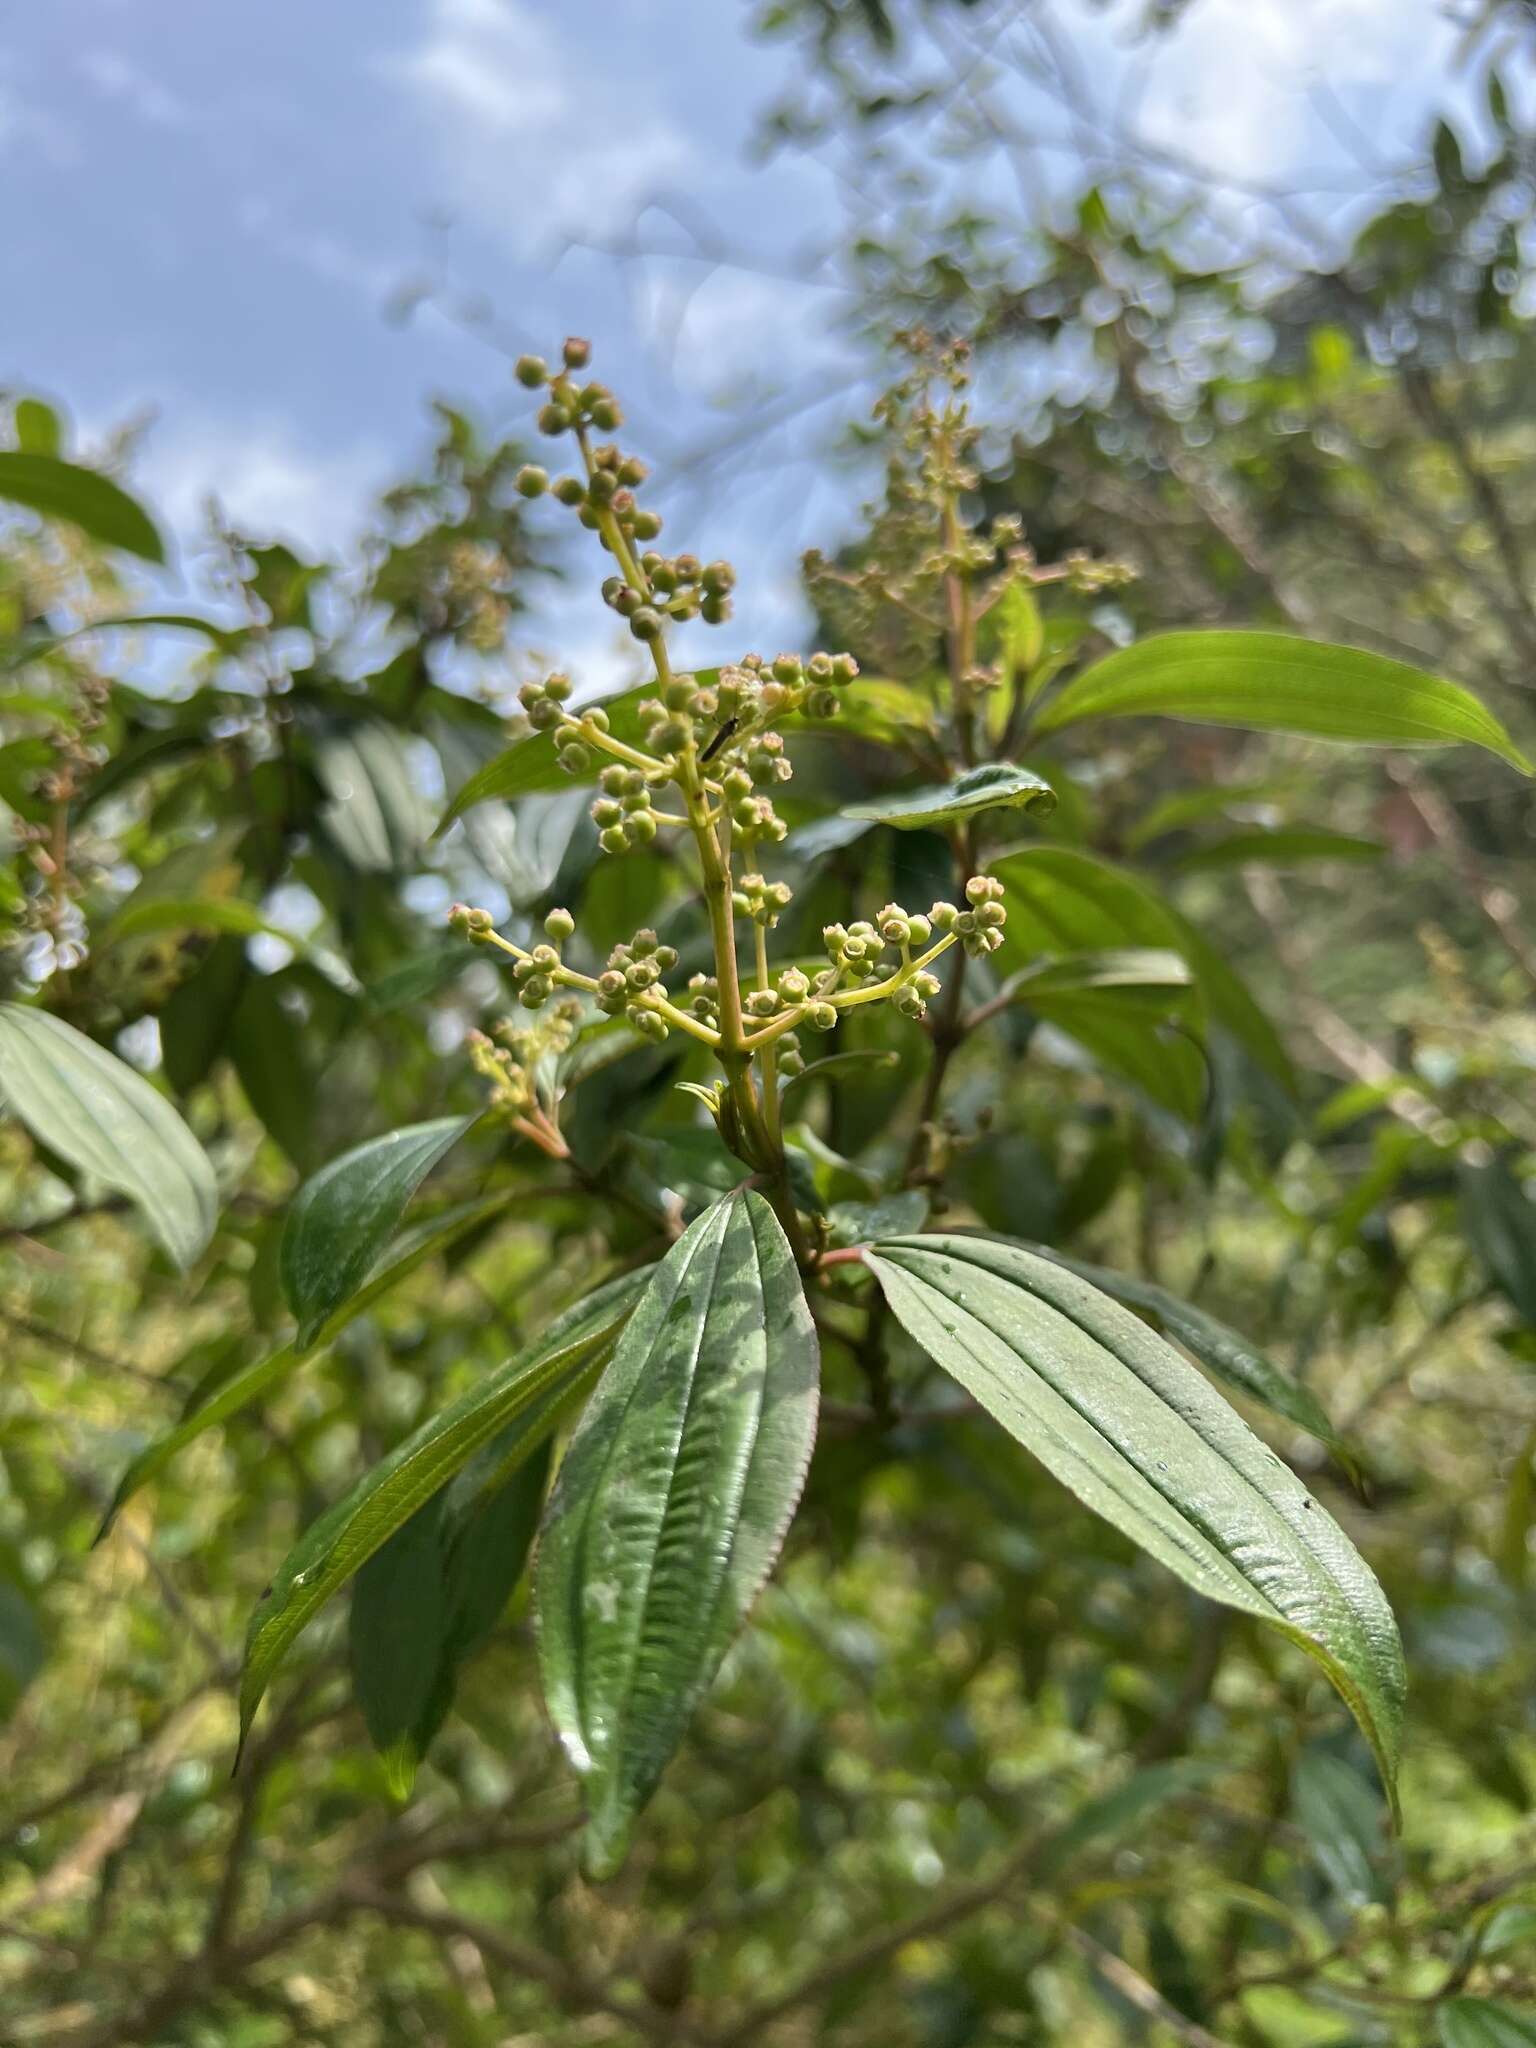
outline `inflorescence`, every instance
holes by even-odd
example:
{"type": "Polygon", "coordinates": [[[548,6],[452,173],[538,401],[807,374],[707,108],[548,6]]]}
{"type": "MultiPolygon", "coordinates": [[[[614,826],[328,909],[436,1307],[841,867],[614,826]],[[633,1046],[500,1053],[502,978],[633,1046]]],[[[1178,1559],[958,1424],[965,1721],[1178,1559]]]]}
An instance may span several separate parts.
{"type": "MultiPolygon", "coordinates": [[[[602,762],[591,812],[604,853],[642,852],[666,829],[691,835],[712,909],[717,971],[672,987],[678,954],[647,929],[614,948],[596,975],[566,965],[562,950],[576,929],[569,911],[550,911],[543,941],[527,949],[500,936],[488,911],[455,905],[449,919],[469,939],[508,954],[520,1003],[537,1012],[559,991],[578,991],[649,1040],[681,1030],[736,1063],[770,1047],[779,1073],[800,1067],[798,1030],[829,1031],[848,1007],[889,999],[903,1015],[920,1020],[941,986],[932,964],[953,945],[978,958],[1002,944],[1002,885],[981,875],[967,881],[964,906],[941,901],[922,914],[888,903],[875,919],[825,927],[826,967],[770,969],[764,942],[793,898],[788,884],[762,873],[759,851],[786,836],[772,796],[793,774],[781,726],[797,716],[830,721],[859,670],[849,654],[751,656],[698,676],[673,671],[666,643],[668,625],[696,617],[719,624],[730,616],[731,564],[657,551],[662,519],[637,499],[647,468],[615,443],[593,440],[620,427],[622,415],[608,387],[583,379],[591,348],[572,338],[558,370],[530,355],[515,366],[520,383],[548,394],[537,419],[543,433],[574,438],[582,469],[555,479],[533,464],[518,472],[517,487],[528,499],[550,493],[596,534],[616,566],[601,588],[604,600],[651,653],[657,693],[640,704],[634,740],[617,736],[603,707],[575,708],[570,678],[556,673],[518,692],[530,729],[553,737],[559,763],[572,776],[586,777],[602,762]],[[735,920],[754,928],[755,973],[742,983],[735,951],[735,920]]],[[[474,1053],[512,1109],[522,1060],[485,1041],[474,1053]]]]}

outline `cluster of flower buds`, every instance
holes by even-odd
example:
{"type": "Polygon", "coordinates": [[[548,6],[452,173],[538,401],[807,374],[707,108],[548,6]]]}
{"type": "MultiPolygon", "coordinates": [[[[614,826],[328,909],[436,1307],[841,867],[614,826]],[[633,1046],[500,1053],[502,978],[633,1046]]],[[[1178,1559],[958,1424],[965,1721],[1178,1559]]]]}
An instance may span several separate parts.
{"type": "Polygon", "coordinates": [[[971,958],[980,958],[1001,946],[1006,916],[1003,885],[993,876],[974,876],[966,882],[967,907],[963,909],[946,902],[935,903],[929,913],[933,928],[942,933],[956,935],[971,958]]]}
{"type": "Polygon", "coordinates": [[[761,873],[752,872],[741,877],[732,897],[733,907],[737,914],[768,930],[775,928],[782,913],[792,899],[792,890],[783,882],[770,883],[761,873]]]}
{"type": "Polygon", "coordinates": [[[670,1034],[666,1019],[652,1002],[652,993],[666,999],[664,976],[677,966],[678,954],[674,948],[659,943],[655,931],[643,928],[629,941],[616,944],[609,955],[604,972],[598,977],[596,1001],[608,1015],[623,1015],[641,1035],[659,1042],[670,1034]]]}
{"type": "MultiPolygon", "coordinates": [[[[574,920],[569,911],[559,907],[550,911],[544,921],[546,939],[527,952],[518,952],[511,972],[523,1008],[539,1011],[549,999],[559,978],[572,979],[562,974],[561,946],[574,933],[574,920]]],[[[475,944],[498,944],[490,911],[457,903],[449,911],[449,926],[475,944]]]]}
{"type": "Polygon", "coordinates": [[[566,1051],[574,1042],[581,1024],[582,1004],[575,996],[567,996],[550,1006],[536,1022],[519,1023],[509,1018],[496,1023],[491,1034],[471,1030],[466,1040],[473,1069],[490,1083],[490,1109],[515,1125],[540,1115],[541,1107],[535,1076],[552,1058],[566,1051]]]}
{"type": "MultiPolygon", "coordinates": [[[[598,829],[599,844],[606,853],[621,853],[649,845],[656,838],[657,828],[651,787],[643,771],[614,762],[604,769],[600,778],[600,795],[593,801],[589,813],[598,829]]],[[[562,750],[562,762],[571,749],[562,750]]]]}
{"type": "Polygon", "coordinates": [[[703,563],[689,553],[667,556],[649,546],[663,531],[660,514],[639,504],[635,495],[649,473],[642,459],[611,442],[592,444],[589,430],[610,434],[623,424],[616,398],[606,385],[580,379],[590,360],[590,343],[574,336],[564,343],[560,370],[534,355],[520,356],[514,370],[519,381],[528,388],[549,393],[536,418],[540,431],[554,438],[571,432],[579,440],[585,473],[551,477],[541,465],[528,463],[517,472],[516,487],[523,497],[534,500],[548,492],[576,512],[583,525],[596,532],[626,570],[603,585],[605,601],[627,621],[635,638],[644,642],[660,638],[667,620],[701,618],[708,624],[723,624],[730,616],[734,572],[727,561],[703,563]]]}
{"type": "Polygon", "coordinates": [[[689,978],[685,1000],[680,1006],[685,1012],[710,1029],[719,1029],[719,991],[716,976],[696,973],[689,978]]]}
{"type": "MultiPolygon", "coordinates": [[[[624,577],[611,575],[601,586],[604,602],[628,623],[632,637],[647,643],[660,637],[666,619],[681,622],[700,616],[708,624],[722,624],[731,617],[731,593],[735,583],[735,572],[729,561],[719,560],[703,565],[692,553],[669,557],[648,549],[638,559],[648,589],[642,591],[624,577]]],[[[606,451],[597,450],[594,460],[606,451]]]]}

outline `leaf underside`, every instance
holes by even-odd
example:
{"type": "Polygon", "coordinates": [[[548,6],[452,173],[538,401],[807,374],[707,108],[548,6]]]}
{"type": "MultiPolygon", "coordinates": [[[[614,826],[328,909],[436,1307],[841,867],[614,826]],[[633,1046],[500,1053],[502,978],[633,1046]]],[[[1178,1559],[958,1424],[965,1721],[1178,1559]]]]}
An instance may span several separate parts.
{"type": "Polygon", "coordinates": [[[209,1159],[170,1103],[149,1082],[104,1047],[49,1013],[22,1004],[0,1003],[0,1099],[39,1141],[73,1166],[131,1200],[177,1265],[186,1269],[206,1246],[217,1218],[218,1192],[209,1159]]]}
{"type": "Polygon", "coordinates": [[[1406,1681],[1397,1627],[1377,1581],[1337,1524],[1189,1363],[1141,1320],[1068,1269],[1006,1240],[933,1236],[895,1239],[876,1244],[864,1255],[897,1318],[920,1346],[1089,1507],[1204,1596],[1270,1623],[1300,1645],[1322,1666],[1368,1736],[1393,1804],[1406,1681]]]}

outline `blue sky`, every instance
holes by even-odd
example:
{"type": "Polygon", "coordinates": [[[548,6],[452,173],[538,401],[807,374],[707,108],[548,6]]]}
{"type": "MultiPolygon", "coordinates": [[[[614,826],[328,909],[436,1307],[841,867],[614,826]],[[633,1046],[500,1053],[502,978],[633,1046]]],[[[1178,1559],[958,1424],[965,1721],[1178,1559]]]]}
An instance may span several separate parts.
{"type": "MultiPolygon", "coordinates": [[[[209,490],[244,524],[319,548],[342,543],[362,522],[370,496],[426,447],[425,402],[439,393],[504,426],[526,412],[496,348],[432,306],[391,324],[382,309],[404,286],[431,281],[457,317],[494,309],[499,340],[546,347],[569,330],[593,335],[603,370],[628,392],[637,442],[683,452],[764,401],[785,370],[824,380],[823,428],[866,403],[829,325],[836,298],[761,273],[834,235],[844,199],[836,157],[755,162],[747,146],[765,103],[794,84],[793,53],[751,40],[744,0],[46,0],[0,22],[0,169],[10,197],[0,387],[39,389],[67,405],[88,445],[128,419],[148,418],[133,474],[181,535],[192,536],[209,490]],[[680,233],[644,203],[671,196],[700,214],[745,265],[714,267],[663,255],[640,262],[585,245],[634,233],[676,251],[680,233]]],[[[984,7],[987,34],[1032,33],[1039,14],[1055,22],[1100,103],[1133,114],[1141,133],[1240,179],[1308,180],[1325,188],[1358,179],[1361,150],[1400,162],[1434,106],[1463,104],[1469,82],[1438,0],[1201,0],[1153,59],[1127,39],[1132,0],[1091,21],[1069,0],[984,7]]],[[[711,465],[681,511],[678,543],[734,555],[743,579],[744,645],[793,632],[798,550],[837,538],[854,490],[764,457],[711,465]]],[[[614,659],[603,614],[572,614],[562,599],[534,632],[599,669],[614,659]]],[[[1070,142],[1069,124],[1044,102],[1031,115],[1070,142]]]]}

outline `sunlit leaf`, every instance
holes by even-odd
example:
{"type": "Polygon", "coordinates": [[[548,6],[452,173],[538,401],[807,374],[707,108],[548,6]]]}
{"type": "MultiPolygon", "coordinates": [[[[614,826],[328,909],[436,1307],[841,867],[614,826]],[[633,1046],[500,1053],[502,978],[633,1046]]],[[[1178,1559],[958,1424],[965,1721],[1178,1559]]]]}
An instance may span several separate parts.
{"type": "Polygon", "coordinates": [[[1030,771],[1009,763],[992,763],[970,769],[947,784],[900,793],[846,807],[844,817],[907,829],[957,823],[984,811],[1003,808],[1021,808],[1043,816],[1055,806],[1055,794],[1046,783],[1030,771]]]}
{"type": "Polygon", "coordinates": [[[1278,1628],[1317,1659],[1359,1720],[1394,1799],[1406,1680],[1396,1625],[1376,1579],[1331,1517],[1186,1360],[1142,1321],[1060,1264],[1010,1242],[976,1237],[938,1236],[885,1240],[864,1255],[895,1314],[914,1340],[1086,1504],[1200,1593],[1278,1628]]]}
{"type": "Polygon", "coordinates": [[[65,1022],[41,1010],[12,1003],[0,1003],[0,1098],[37,1140],[81,1172],[129,1198],[177,1264],[186,1269],[208,1243],[218,1214],[218,1192],[208,1158],[167,1099],[122,1060],[65,1022]]]}
{"type": "Polygon", "coordinates": [[[427,1174],[471,1127],[475,1117],[446,1118],[397,1130],[355,1148],[327,1165],[301,1187],[288,1212],[279,1254],[284,1293],[299,1325],[298,1343],[307,1344],[333,1310],[364,1280],[393,1233],[410,1198],[427,1174]]]}
{"type": "Polygon", "coordinates": [[[1434,746],[1466,741],[1489,749],[1526,775],[1536,771],[1494,715],[1461,686],[1379,654],[1268,632],[1213,630],[1156,635],[1114,652],[1075,676],[1046,705],[1034,728],[1041,735],[1092,717],[1154,715],[1347,742],[1392,746],[1434,746]]]}

